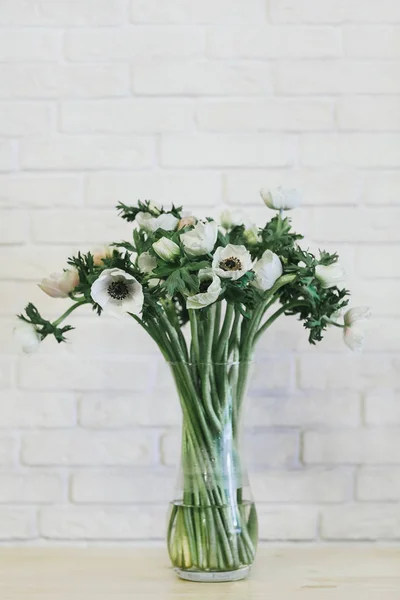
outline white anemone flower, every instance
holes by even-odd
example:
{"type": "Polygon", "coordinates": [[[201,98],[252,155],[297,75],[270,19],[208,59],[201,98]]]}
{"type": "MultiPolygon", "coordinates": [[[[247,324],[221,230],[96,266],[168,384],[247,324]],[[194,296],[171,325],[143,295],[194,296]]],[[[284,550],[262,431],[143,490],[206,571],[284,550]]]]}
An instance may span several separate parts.
{"type": "Polygon", "coordinates": [[[149,233],[154,232],[155,230],[156,216],[155,218],[152,214],[145,212],[141,211],[139,212],[138,212],[135,219],[140,228],[149,233]]]}
{"type": "Polygon", "coordinates": [[[104,270],[96,281],[92,284],[91,291],[92,298],[104,311],[112,316],[119,317],[126,313],[139,314],[142,310],[144,299],[143,290],[141,284],[130,274],[118,268],[104,270]]]}
{"type": "Polygon", "coordinates": [[[77,269],[72,268],[60,273],[52,273],[48,278],[44,278],[39,285],[40,289],[52,298],[67,298],[69,294],[75,289],[79,282],[79,275],[77,269]]]}
{"type": "Polygon", "coordinates": [[[156,218],[156,227],[155,231],[162,229],[166,231],[173,231],[176,229],[179,222],[179,219],[170,213],[164,213],[156,218]]]}
{"type": "Polygon", "coordinates": [[[156,217],[155,217],[149,213],[143,212],[142,211],[137,213],[136,217],[136,221],[141,229],[142,229],[148,233],[153,233],[158,230],[162,229],[166,231],[174,231],[178,225],[179,219],[170,213],[163,213],[156,217]]]}
{"type": "Polygon", "coordinates": [[[276,254],[269,250],[265,250],[261,259],[257,261],[253,268],[256,276],[252,283],[257,288],[263,291],[271,289],[278,278],[282,275],[283,269],[280,259],[276,254]]]}
{"type": "Polygon", "coordinates": [[[263,187],[260,191],[260,194],[264,202],[269,208],[277,210],[290,210],[299,206],[301,200],[299,192],[294,189],[285,189],[281,187],[271,190],[263,187]]]}
{"type": "Polygon", "coordinates": [[[364,306],[359,307],[354,307],[348,310],[344,315],[344,328],[343,333],[344,341],[351,350],[355,352],[360,352],[363,348],[367,323],[371,316],[371,308],[364,306]]]}
{"type": "Polygon", "coordinates": [[[326,289],[337,286],[338,287],[344,283],[346,276],[346,274],[342,266],[338,263],[334,263],[330,265],[317,265],[315,269],[315,276],[319,281],[323,289],[326,289]]]}
{"type": "Polygon", "coordinates": [[[225,230],[229,230],[237,226],[243,225],[250,226],[250,222],[243,212],[239,210],[227,207],[220,213],[220,222],[222,226],[225,230]]]}
{"type": "Polygon", "coordinates": [[[181,240],[187,255],[191,257],[202,256],[212,252],[216,243],[218,234],[218,224],[214,221],[205,222],[199,221],[192,230],[181,234],[181,240]]]}
{"type": "Polygon", "coordinates": [[[19,320],[15,327],[13,331],[14,337],[22,349],[23,352],[27,354],[31,354],[35,352],[40,344],[41,340],[41,336],[34,325],[23,320],[19,320]]]}
{"type": "Polygon", "coordinates": [[[201,269],[198,274],[200,282],[200,292],[187,298],[187,309],[200,309],[216,302],[217,301],[222,290],[221,281],[219,277],[214,273],[212,269],[201,269]]]}
{"type": "Polygon", "coordinates": [[[138,266],[141,272],[146,274],[151,272],[156,268],[157,264],[157,259],[148,252],[143,252],[138,258],[138,266]]]}
{"type": "Polygon", "coordinates": [[[213,269],[218,276],[222,278],[229,278],[235,280],[241,278],[244,274],[252,269],[253,265],[250,253],[244,245],[235,245],[229,244],[225,247],[218,247],[214,254],[212,266],[213,269]]]}
{"type": "Polygon", "coordinates": [[[162,237],[161,239],[154,243],[152,246],[157,255],[162,259],[168,262],[173,262],[180,254],[180,247],[174,242],[166,237],[162,237]]]}

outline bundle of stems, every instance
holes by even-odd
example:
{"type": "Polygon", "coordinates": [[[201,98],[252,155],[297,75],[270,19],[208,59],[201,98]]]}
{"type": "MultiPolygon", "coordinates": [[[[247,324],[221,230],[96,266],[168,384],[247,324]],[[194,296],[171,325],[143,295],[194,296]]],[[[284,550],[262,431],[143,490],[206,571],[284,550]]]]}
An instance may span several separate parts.
{"type": "Polygon", "coordinates": [[[155,322],[145,324],[135,317],[154,339],[170,366],[176,385],[183,413],[181,468],[182,496],[173,503],[168,530],[168,544],[172,563],[177,567],[185,569],[214,570],[228,571],[252,564],[255,555],[257,539],[257,518],[254,504],[243,496],[244,472],[241,463],[241,414],[255,345],[259,337],[283,311],[281,307],[262,324],[264,315],[276,300],[276,291],[293,276],[284,276],[265,296],[263,301],[250,317],[243,317],[239,306],[224,301],[215,303],[202,311],[189,310],[190,326],[190,342],[186,340],[175,318],[175,312],[166,307],[155,322]]]}

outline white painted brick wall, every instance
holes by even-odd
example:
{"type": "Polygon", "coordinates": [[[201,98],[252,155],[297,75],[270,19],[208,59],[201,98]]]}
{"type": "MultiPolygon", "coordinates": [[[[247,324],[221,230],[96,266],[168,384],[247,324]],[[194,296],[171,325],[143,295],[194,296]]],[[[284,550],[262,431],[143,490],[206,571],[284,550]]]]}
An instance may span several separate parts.
{"type": "Polygon", "coordinates": [[[351,356],[333,330],[318,348],[308,346],[302,327],[288,319],[278,322],[261,344],[248,404],[246,445],[259,512],[261,539],[272,541],[400,540],[400,241],[398,231],[400,212],[400,2],[390,0],[120,0],[0,0],[0,543],[51,543],[55,541],[131,541],[163,538],[168,501],[172,498],[179,447],[180,411],[170,376],[153,343],[135,326],[105,318],[100,321],[86,308],[70,322],[77,327],[63,348],[48,340],[33,358],[19,357],[11,336],[14,315],[31,299],[50,317],[62,312],[65,302],[49,299],[34,284],[44,275],[63,268],[70,253],[129,236],[129,226],[117,218],[114,205],[146,198],[179,204],[207,215],[222,203],[243,207],[254,220],[267,217],[257,193],[261,185],[297,186],[304,193],[304,207],[292,215],[311,247],[340,251],[356,304],[371,304],[374,313],[364,355],[351,356]]]}

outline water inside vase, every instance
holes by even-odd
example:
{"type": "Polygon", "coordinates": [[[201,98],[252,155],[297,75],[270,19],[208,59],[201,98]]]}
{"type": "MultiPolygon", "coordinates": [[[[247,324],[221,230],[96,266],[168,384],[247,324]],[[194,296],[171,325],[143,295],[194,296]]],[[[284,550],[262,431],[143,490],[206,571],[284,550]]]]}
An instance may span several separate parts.
{"type": "Polygon", "coordinates": [[[258,526],[257,515],[254,502],[250,501],[235,502],[221,506],[216,505],[210,506],[187,505],[180,501],[174,501],[170,506],[168,537],[168,548],[171,560],[175,568],[186,571],[217,572],[229,572],[253,565],[258,536],[258,526]]]}

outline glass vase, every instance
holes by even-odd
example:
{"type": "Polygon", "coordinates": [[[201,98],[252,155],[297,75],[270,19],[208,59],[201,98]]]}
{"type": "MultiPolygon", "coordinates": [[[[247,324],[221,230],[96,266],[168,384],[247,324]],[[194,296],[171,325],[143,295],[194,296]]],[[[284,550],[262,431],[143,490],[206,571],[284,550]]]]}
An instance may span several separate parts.
{"type": "Polygon", "coordinates": [[[183,413],[181,462],[177,489],[170,509],[168,529],[168,548],[171,561],[178,575],[185,580],[203,582],[235,581],[248,576],[255,557],[258,537],[257,515],[250,489],[242,452],[242,414],[250,363],[242,362],[192,364],[194,363],[169,363],[177,388],[183,413]]]}

